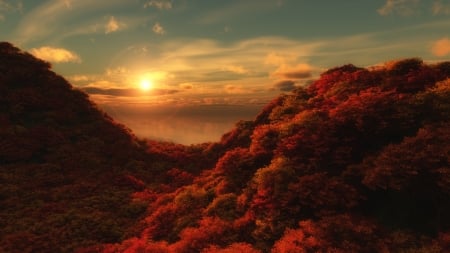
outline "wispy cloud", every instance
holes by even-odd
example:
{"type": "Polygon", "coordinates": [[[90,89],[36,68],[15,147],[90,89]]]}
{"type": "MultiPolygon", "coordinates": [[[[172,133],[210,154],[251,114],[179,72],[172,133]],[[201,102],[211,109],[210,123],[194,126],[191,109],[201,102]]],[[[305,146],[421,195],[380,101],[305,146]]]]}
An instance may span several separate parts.
{"type": "Polygon", "coordinates": [[[433,45],[431,50],[434,55],[440,57],[446,56],[446,55],[450,54],[450,39],[446,38],[442,38],[442,39],[436,41],[433,45]]]}
{"type": "Polygon", "coordinates": [[[12,1],[13,3],[10,1],[0,0],[0,21],[2,21],[6,19],[6,18],[5,14],[9,12],[21,12],[23,8],[23,5],[21,1],[12,1]]]}
{"type": "Polygon", "coordinates": [[[433,4],[432,9],[433,14],[436,15],[442,14],[447,15],[449,15],[450,13],[450,2],[444,2],[440,0],[436,0],[433,4]]]}
{"type": "Polygon", "coordinates": [[[155,34],[162,35],[166,33],[165,29],[163,28],[159,22],[157,22],[157,24],[156,22],[152,28],[152,30],[155,34]]]}
{"type": "Polygon", "coordinates": [[[35,48],[31,49],[30,52],[32,54],[36,57],[53,63],[59,63],[74,62],[79,63],[81,62],[81,58],[75,53],[63,48],[58,48],[48,47],[44,46],[46,47],[35,48]]]}
{"type": "Polygon", "coordinates": [[[25,44],[31,41],[47,40],[52,39],[52,41],[75,34],[81,34],[97,32],[102,32],[101,28],[102,20],[92,17],[84,22],[79,22],[80,18],[88,11],[94,13],[99,13],[99,17],[105,16],[108,10],[123,6],[127,6],[127,2],[122,0],[111,0],[106,2],[102,1],[82,0],[73,1],[61,0],[50,0],[38,6],[25,14],[17,26],[13,36],[13,41],[19,44],[25,44]],[[88,23],[88,29],[84,27],[88,23]]]}
{"type": "Polygon", "coordinates": [[[238,65],[228,65],[223,68],[223,70],[228,71],[234,73],[240,74],[244,74],[249,73],[249,70],[242,66],[238,65]]]}
{"type": "Polygon", "coordinates": [[[380,15],[385,16],[393,14],[398,14],[404,16],[409,16],[415,14],[417,10],[417,6],[419,2],[419,0],[386,0],[386,3],[380,8],[377,11],[380,15]]]}
{"type": "Polygon", "coordinates": [[[161,10],[167,10],[172,9],[172,1],[164,0],[152,0],[150,1],[146,1],[148,2],[144,3],[144,8],[154,7],[161,10]]]}

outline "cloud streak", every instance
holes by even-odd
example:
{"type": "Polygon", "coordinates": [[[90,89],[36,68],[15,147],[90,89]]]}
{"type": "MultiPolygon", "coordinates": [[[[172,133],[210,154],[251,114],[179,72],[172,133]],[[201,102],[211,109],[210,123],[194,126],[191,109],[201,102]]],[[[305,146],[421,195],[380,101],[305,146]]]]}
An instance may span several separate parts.
{"type": "Polygon", "coordinates": [[[155,89],[144,93],[143,91],[137,89],[131,88],[113,88],[91,87],[83,87],[82,90],[89,94],[96,95],[106,95],[110,96],[129,97],[152,96],[170,95],[173,94],[180,92],[179,90],[173,89],[155,89]]]}
{"type": "Polygon", "coordinates": [[[121,0],[112,0],[105,2],[101,1],[81,0],[73,1],[51,0],[40,5],[26,14],[21,20],[16,29],[13,35],[14,41],[19,44],[24,44],[35,41],[52,38],[63,38],[68,35],[79,34],[83,34],[99,32],[99,20],[91,18],[84,22],[90,24],[88,29],[80,27],[79,19],[85,16],[85,12],[95,13],[99,13],[99,17],[104,16],[109,9],[126,6],[128,3],[121,0]]]}
{"type": "Polygon", "coordinates": [[[63,63],[72,62],[79,63],[81,62],[81,58],[75,53],[63,48],[56,48],[44,46],[39,48],[34,48],[30,50],[30,53],[36,57],[41,59],[47,61],[54,63],[63,63]]]}

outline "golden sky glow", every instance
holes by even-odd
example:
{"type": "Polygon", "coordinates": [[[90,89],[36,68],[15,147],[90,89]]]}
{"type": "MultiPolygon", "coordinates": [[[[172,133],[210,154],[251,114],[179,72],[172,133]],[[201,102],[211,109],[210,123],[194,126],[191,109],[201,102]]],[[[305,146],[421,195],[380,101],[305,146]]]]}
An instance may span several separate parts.
{"type": "Polygon", "coordinates": [[[374,66],[393,59],[418,57],[426,61],[444,61],[450,58],[450,0],[384,0],[368,1],[354,0],[336,1],[264,0],[190,1],[180,0],[114,0],[104,1],[82,0],[0,0],[0,40],[8,41],[42,59],[51,62],[55,71],[65,77],[77,88],[84,90],[101,107],[134,105],[128,109],[143,106],[164,105],[168,107],[197,105],[218,106],[228,105],[262,106],[281,93],[309,84],[328,68],[351,63],[361,67],[374,66]]]}
{"type": "Polygon", "coordinates": [[[144,91],[147,91],[152,89],[153,88],[153,84],[152,80],[148,79],[145,78],[140,81],[139,88],[144,91]]]}

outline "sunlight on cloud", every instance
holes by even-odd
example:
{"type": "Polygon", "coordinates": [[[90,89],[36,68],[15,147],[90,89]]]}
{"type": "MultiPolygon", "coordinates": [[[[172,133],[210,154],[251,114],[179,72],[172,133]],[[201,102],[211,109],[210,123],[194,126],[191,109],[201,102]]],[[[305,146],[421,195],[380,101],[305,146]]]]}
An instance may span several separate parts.
{"type": "Polygon", "coordinates": [[[40,59],[54,63],[59,63],[74,62],[79,63],[81,62],[81,58],[75,53],[63,48],[43,47],[39,48],[34,48],[30,50],[31,54],[40,59]]]}
{"type": "Polygon", "coordinates": [[[416,8],[419,2],[419,0],[387,0],[385,4],[380,8],[377,11],[380,15],[385,16],[392,14],[398,14],[404,16],[408,16],[412,15],[416,12],[416,8]]]}
{"type": "Polygon", "coordinates": [[[152,27],[152,31],[156,34],[161,35],[165,34],[165,29],[161,26],[159,22],[158,22],[152,27]]]}
{"type": "Polygon", "coordinates": [[[123,23],[119,23],[114,16],[111,16],[109,19],[108,23],[105,26],[105,32],[106,34],[110,33],[115,32],[124,27],[124,25],[123,23]]]}
{"type": "Polygon", "coordinates": [[[68,76],[67,79],[72,82],[85,82],[91,80],[91,78],[87,75],[71,75],[73,76],[68,76]]]}
{"type": "Polygon", "coordinates": [[[239,74],[244,74],[249,73],[249,70],[243,67],[244,66],[234,65],[231,65],[224,67],[223,70],[239,74]]]}
{"type": "Polygon", "coordinates": [[[233,85],[226,85],[224,88],[226,93],[231,94],[247,94],[251,92],[248,90],[246,90],[239,86],[233,85]]]}
{"type": "Polygon", "coordinates": [[[446,38],[441,38],[443,39],[438,40],[433,44],[432,49],[432,53],[436,56],[442,57],[447,55],[450,54],[450,39],[446,38]]]}
{"type": "Polygon", "coordinates": [[[64,0],[64,5],[65,3],[66,8],[71,9],[72,7],[72,0],[64,0]]]}

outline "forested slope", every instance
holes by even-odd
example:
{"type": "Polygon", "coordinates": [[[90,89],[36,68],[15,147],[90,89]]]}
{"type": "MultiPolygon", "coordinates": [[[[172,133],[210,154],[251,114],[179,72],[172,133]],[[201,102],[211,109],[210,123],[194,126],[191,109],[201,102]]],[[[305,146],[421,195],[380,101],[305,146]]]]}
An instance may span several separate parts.
{"type": "Polygon", "coordinates": [[[6,43],[0,43],[0,249],[4,252],[305,252],[450,252],[450,66],[450,62],[427,64],[415,58],[389,62],[382,66],[368,69],[347,65],[328,70],[308,87],[302,87],[276,98],[264,108],[254,121],[241,121],[217,143],[207,143],[190,147],[169,143],[138,140],[123,126],[119,125],[93,105],[85,94],[73,88],[62,78],[49,70],[49,65],[6,43]]]}
{"type": "Polygon", "coordinates": [[[217,163],[194,178],[192,183],[165,193],[140,196],[151,199],[145,220],[145,228],[140,237],[131,238],[120,244],[103,246],[103,252],[328,252],[444,252],[450,250],[450,117],[450,62],[427,64],[414,58],[387,63],[383,66],[367,69],[346,65],[326,71],[311,85],[280,96],[266,106],[254,121],[240,122],[233,131],[224,135],[221,142],[210,145],[205,151],[220,154],[217,163]]]}

